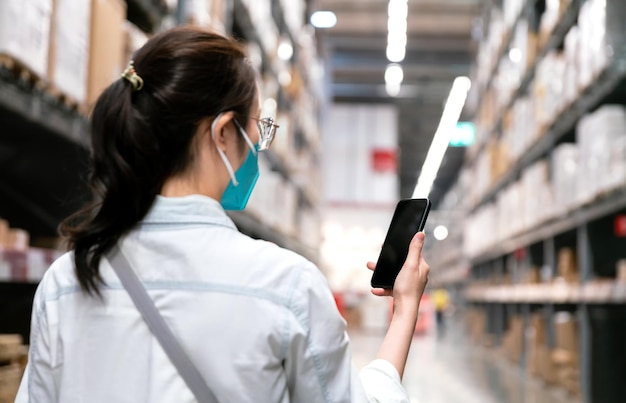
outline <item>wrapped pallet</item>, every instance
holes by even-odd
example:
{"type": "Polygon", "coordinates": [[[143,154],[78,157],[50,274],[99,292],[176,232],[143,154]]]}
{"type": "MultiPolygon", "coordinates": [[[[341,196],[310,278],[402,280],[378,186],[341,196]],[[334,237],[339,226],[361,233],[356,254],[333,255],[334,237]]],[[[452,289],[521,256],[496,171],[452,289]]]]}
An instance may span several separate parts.
{"type": "Polygon", "coordinates": [[[0,5],[0,55],[8,56],[21,64],[40,78],[45,79],[47,75],[50,25],[52,12],[52,0],[1,0],[0,5]]]}

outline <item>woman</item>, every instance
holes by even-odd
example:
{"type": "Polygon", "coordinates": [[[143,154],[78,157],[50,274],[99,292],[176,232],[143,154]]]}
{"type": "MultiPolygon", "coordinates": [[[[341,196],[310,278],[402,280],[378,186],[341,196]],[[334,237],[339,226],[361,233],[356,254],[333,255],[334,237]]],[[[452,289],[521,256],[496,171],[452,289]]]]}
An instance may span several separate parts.
{"type": "MultiPolygon", "coordinates": [[[[194,402],[195,398],[146,325],[107,259],[107,253],[117,244],[207,384],[220,402],[291,402],[409,401],[400,382],[429,269],[421,256],[423,234],[416,235],[393,292],[395,312],[377,359],[358,374],[352,370],[349,342],[326,281],[314,265],[298,255],[266,242],[252,239],[239,233],[223,209],[243,209],[258,177],[257,153],[270,146],[276,127],[271,119],[261,119],[254,71],[247,62],[241,45],[232,40],[194,28],[178,28],[154,36],[137,54],[122,77],[105,90],[97,102],[92,115],[92,167],[90,179],[95,202],[63,224],[62,231],[73,249],[55,262],[47,272],[36,293],[33,312],[29,363],[18,395],[18,402],[194,402]]],[[[385,290],[372,290],[377,295],[392,295],[385,290]]]]}

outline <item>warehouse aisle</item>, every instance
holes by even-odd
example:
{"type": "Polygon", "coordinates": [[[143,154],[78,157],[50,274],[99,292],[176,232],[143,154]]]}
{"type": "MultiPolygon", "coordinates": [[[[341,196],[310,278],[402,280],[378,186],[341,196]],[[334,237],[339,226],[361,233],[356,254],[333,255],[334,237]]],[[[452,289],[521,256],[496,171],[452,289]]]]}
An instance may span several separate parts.
{"type": "MultiPolygon", "coordinates": [[[[415,337],[405,372],[404,383],[413,401],[424,403],[578,403],[561,391],[547,387],[538,381],[524,376],[523,372],[490,350],[472,345],[462,327],[457,322],[451,323],[446,336],[439,340],[433,329],[426,334],[415,337]]],[[[367,364],[376,354],[382,335],[377,332],[366,333],[352,331],[351,335],[355,365],[360,368],[367,364]]]]}

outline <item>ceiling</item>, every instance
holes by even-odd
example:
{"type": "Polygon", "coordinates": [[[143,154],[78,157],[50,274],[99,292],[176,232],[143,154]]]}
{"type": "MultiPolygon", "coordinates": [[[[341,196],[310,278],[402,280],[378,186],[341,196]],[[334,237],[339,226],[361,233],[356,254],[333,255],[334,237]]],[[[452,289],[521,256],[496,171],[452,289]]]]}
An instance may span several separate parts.
{"type": "MultiPolygon", "coordinates": [[[[332,94],[334,102],[365,103],[392,103],[397,105],[399,114],[399,139],[400,161],[399,167],[400,197],[405,198],[411,196],[440,118],[444,104],[455,77],[468,74],[473,57],[472,33],[477,25],[477,18],[482,11],[482,0],[409,0],[408,5],[406,57],[402,63],[404,78],[399,97],[389,97],[385,90],[384,73],[389,62],[386,57],[388,8],[389,0],[316,0],[311,5],[313,10],[331,10],[337,15],[337,23],[335,27],[325,30],[318,30],[319,39],[332,71],[332,94]]],[[[430,195],[435,207],[455,179],[463,160],[464,149],[449,148],[430,195]]]]}

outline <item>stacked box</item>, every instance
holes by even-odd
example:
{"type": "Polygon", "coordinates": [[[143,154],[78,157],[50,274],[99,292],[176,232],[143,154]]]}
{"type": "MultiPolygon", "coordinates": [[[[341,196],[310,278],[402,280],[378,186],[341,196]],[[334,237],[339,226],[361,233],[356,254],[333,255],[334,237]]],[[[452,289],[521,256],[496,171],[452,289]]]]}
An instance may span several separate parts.
{"type": "Polygon", "coordinates": [[[572,248],[561,248],[558,254],[557,267],[558,279],[563,279],[569,283],[578,283],[579,281],[576,253],[572,248]]]}
{"type": "Polygon", "coordinates": [[[552,177],[554,189],[554,208],[558,211],[564,214],[571,210],[577,206],[577,185],[580,170],[579,165],[579,151],[580,147],[576,144],[570,143],[563,143],[554,149],[551,160],[552,164],[552,177]]]}
{"type": "Polygon", "coordinates": [[[0,219],[0,248],[12,250],[23,251],[27,250],[29,248],[30,240],[30,234],[26,231],[22,229],[15,228],[11,228],[7,220],[0,219]]]}
{"type": "Polygon", "coordinates": [[[555,348],[552,352],[551,356],[555,370],[555,379],[557,384],[565,389],[571,394],[576,396],[580,396],[580,388],[579,384],[580,378],[580,372],[578,352],[579,348],[578,331],[577,324],[573,315],[567,312],[558,312],[555,317],[555,348]]]}
{"type": "Polygon", "coordinates": [[[579,87],[579,70],[578,66],[581,49],[581,35],[580,28],[574,25],[566,35],[564,41],[564,55],[566,65],[564,79],[564,102],[568,105],[575,101],[581,90],[579,87]]]}
{"type": "Polygon", "coordinates": [[[513,105],[510,118],[509,123],[504,129],[503,134],[503,140],[510,153],[510,157],[513,161],[517,161],[528,149],[534,142],[538,135],[538,130],[535,119],[534,102],[532,97],[520,97],[513,105]]]}
{"type": "Polygon", "coordinates": [[[7,55],[18,61],[39,77],[43,79],[47,78],[50,27],[53,7],[53,0],[2,0],[0,4],[0,55],[7,55]]]}
{"type": "Polygon", "coordinates": [[[561,12],[561,0],[547,0],[545,3],[545,10],[541,16],[539,28],[539,38],[540,46],[544,47],[547,41],[557,24],[560,18],[561,12]]]}
{"type": "Polygon", "coordinates": [[[536,313],[531,315],[530,320],[527,339],[528,351],[528,355],[527,370],[531,375],[538,376],[540,375],[540,360],[541,362],[540,350],[546,348],[547,342],[547,335],[544,317],[542,313],[536,313]]]}
{"type": "Polygon", "coordinates": [[[490,182],[488,186],[493,186],[503,175],[507,173],[511,165],[511,161],[508,148],[502,141],[493,139],[487,146],[487,150],[489,161],[490,182]]]}
{"type": "Polygon", "coordinates": [[[485,338],[486,324],[486,316],[484,312],[478,309],[473,309],[468,312],[467,316],[467,320],[470,331],[471,341],[477,344],[482,344],[485,338]]]}
{"type": "Polygon", "coordinates": [[[54,0],[54,9],[51,33],[49,62],[48,67],[48,75],[52,83],[57,90],[73,99],[80,104],[85,102],[87,95],[87,84],[89,63],[90,43],[91,1],[54,0]]]}
{"type": "Polygon", "coordinates": [[[0,335],[0,403],[10,403],[14,402],[26,364],[27,358],[27,348],[23,344],[23,340],[21,336],[16,334],[8,334],[4,335],[0,335]]]}
{"type": "Polygon", "coordinates": [[[599,194],[605,193],[621,187],[626,181],[626,109],[621,105],[605,105],[594,112],[583,117],[579,122],[576,129],[577,142],[580,148],[580,173],[578,180],[577,202],[582,205],[591,201],[599,194]]]}
{"type": "Polygon", "coordinates": [[[551,213],[551,207],[553,206],[552,193],[552,186],[549,177],[549,166],[546,160],[540,160],[524,170],[521,177],[523,201],[522,213],[524,222],[523,225],[524,229],[532,228],[548,219],[551,213]]]}
{"type": "Polygon", "coordinates": [[[590,85],[597,76],[608,64],[610,55],[612,51],[606,48],[607,40],[607,16],[606,11],[607,3],[612,3],[605,0],[591,0],[581,5],[578,21],[580,32],[581,49],[578,55],[579,83],[579,88],[585,88],[590,85]]]}
{"type": "Polygon", "coordinates": [[[534,85],[535,107],[535,111],[540,135],[546,133],[548,128],[552,125],[557,117],[566,105],[564,99],[564,87],[563,78],[565,74],[566,66],[566,60],[564,54],[554,51],[547,55],[538,63],[534,85]]]}
{"type": "Polygon", "coordinates": [[[87,90],[87,105],[93,105],[103,90],[109,86],[113,81],[118,80],[123,70],[119,67],[123,65],[122,59],[124,55],[124,22],[126,18],[126,3],[121,0],[92,0],[91,7],[91,33],[89,49],[89,68],[87,90]]]}
{"type": "Polygon", "coordinates": [[[516,315],[511,318],[509,325],[509,328],[505,334],[503,340],[503,349],[508,359],[515,363],[519,362],[521,358],[523,349],[524,326],[523,319],[520,315],[516,315]]]}

